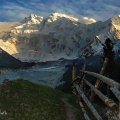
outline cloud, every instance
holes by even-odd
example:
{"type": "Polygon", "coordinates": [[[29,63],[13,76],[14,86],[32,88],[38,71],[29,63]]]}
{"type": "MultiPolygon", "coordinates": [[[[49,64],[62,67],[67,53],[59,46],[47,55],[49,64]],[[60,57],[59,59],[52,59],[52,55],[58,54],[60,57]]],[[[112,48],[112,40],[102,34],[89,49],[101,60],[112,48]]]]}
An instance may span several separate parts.
{"type": "Polygon", "coordinates": [[[84,17],[81,19],[92,22],[96,22],[96,20],[92,18],[84,17]]]}
{"type": "Polygon", "coordinates": [[[87,7],[86,11],[85,9],[82,11],[85,16],[86,14],[86,16],[95,18],[96,20],[100,20],[104,21],[110,18],[116,16],[114,15],[120,14],[120,6],[119,6],[116,4],[119,4],[120,5],[119,2],[120,4],[120,1],[118,0],[116,0],[116,2],[112,0],[103,0],[105,1],[101,0],[97,0],[92,4],[88,2],[88,6],[86,3],[87,7]]]}
{"type": "Polygon", "coordinates": [[[101,20],[103,21],[108,19],[118,14],[120,14],[120,0],[115,0],[117,1],[111,0],[58,0],[25,0],[13,0],[9,2],[9,0],[3,1],[5,0],[0,0],[2,1],[0,4],[1,11],[0,12],[0,22],[1,20],[8,21],[20,21],[25,17],[31,14],[36,14],[42,16],[46,16],[54,12],[61,12],[72,15],[80,17],[83,16],[83,17],[86,16],[97,20],[101,20]]]}
{"type": "Polygon", "coordinates": [[[96,20],[92,18],[84,17],[80,17],[78,18],[80,23],[89,24],[96,22],[96,20]]]}
{"type": "Polygon", "coordinates": [[[5,5],[1,6],[0,17],[1,18],[6,21],[18,21],[22,19],[27,16],[29,15],[27,14],[29,14],[33,11],[31,9],[25,8],[14,3],[5,2],[5,5]]]}

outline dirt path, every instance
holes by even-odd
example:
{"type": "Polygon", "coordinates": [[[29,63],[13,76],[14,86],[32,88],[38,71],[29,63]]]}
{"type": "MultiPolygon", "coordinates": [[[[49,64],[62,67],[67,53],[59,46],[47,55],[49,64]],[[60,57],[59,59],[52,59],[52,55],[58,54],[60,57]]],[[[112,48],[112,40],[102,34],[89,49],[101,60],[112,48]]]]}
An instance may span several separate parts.
{"type": "Polygon", "coordinates": [[[64,103],[66,115],[66,120],[76,120],[76,114],[75,116],[76,109],[70,104],[66,98],[63,98],[62,101],[64,103]]]}

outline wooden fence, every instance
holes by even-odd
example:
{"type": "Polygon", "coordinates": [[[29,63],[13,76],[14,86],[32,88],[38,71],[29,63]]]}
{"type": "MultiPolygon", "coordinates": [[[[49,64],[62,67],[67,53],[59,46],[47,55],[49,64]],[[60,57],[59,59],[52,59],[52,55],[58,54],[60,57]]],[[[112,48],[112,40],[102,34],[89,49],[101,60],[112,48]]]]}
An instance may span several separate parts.
{"type": "Polygon", "coordinates": [[[86,120],[90,120],[90,118],[87,113],[87,112],[84,107],[82,102],[83,101],[89,108],[92,113],[97,120],[120,120],[120,90],[119,92],[120,88],[120,84],[111,79],[99,74],[93,72],[85,71],[84,72],[85,68],[85,65],[81,71],[82,74],[80,76],[76,77],[75,74],[75,67],[73,64],[72,79],[72,83],[73,93],[75,93],[81,97],[79,98],[82,99],[82,101],[80,100],[80,102],[79,103],[82,109],[84,116],[86,120]],[[118,101],[116,102],[112,99],[108,97],[105,95],[92,84],[88,81],[90,80],[86,80],[85,77],[86,74],[96,77],[98,79],[109,86],[110,89],[116,97],[118,101]],[[107,118],[103,118],[103,116],[99,113],[98,112],[95,108],[93,104],[91,102],[86,94],[86,86],[90,86],[89,87],[91,90],[93,92],[102,100],[107,107],[107,109],[106,114],[105,114],[107,118]]]}

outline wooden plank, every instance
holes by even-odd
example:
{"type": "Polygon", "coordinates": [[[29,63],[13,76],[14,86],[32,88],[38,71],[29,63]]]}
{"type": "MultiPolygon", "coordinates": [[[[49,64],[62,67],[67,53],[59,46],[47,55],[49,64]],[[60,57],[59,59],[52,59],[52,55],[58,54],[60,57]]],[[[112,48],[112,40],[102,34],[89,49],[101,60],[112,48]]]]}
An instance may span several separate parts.
{"type": "MultiPolygon", "coordinates": [[[[100,74],[103,75],[104,75],[106,67],[108,63],[108,60],[110,59],[106,58],[105,59],[103,65],[100,71],[100,74]]],[[[98,88],[100,87],[102,81],[98,79],[97,80],[95,84],[95,87],[98,88]]]]}
{"type": "Polygon", "coordinates": [[[73,63],[72,72],[72,81],[74,81],[76,77],[76,70],[75,63],[73,63]]]}
{"type": "Polygon", "coordinates": [[[120,100],[119,102],[119,111],[118,115],[119,119],[120,120],[120,100]]]}
{"type": "Polygon", "coordinates": [[[82,99],[83,99],[86,104],[90,109],[93,114],[96,118],[98,120],[103,120],[101,116],[99,114],[91,103],[87,98],[83,92],[81,90],[79,86],[75,84],[76,85],[74,85],[76,89],[80,95],[82,99]]]}
{"type": "Polygon", "coordinates": [[[119,101],[119,105],[118,108],[119,106],[118,112],[118,116],[119,120],[120,120],[120,92],[117,88],[113,87],[115,88],[111,87],[110,89],[114,94],[119,101]]]}
{"type": "Polygon", "coordinates": [[[97,73],[86,71],[83,72],[90,75],[91,75],[101,80],[107,84],[112,87],[115,87],[120,88],[120,84],[110,78],[108,78],[104,76],[97,73]]]}
{"type": "Polygon", "coordinates": [[[95,92],[104,103],[108,106],[113,109],[117,109],[117,104],[111,99],[110,99],[103,94],[91,84],[91,83],[84,79],[84,82],[95,92]]]}
{"type": "Polygon", "coordinates": [[[81,101],[79,103],[81,108],[84,115],[85,120],[90,120],[89,116],[88,116],[84,106],[81,101]]]}
{"type": "Polygon", "coordinates": [[[82,72],[84,72],[87,64],[87,63],[86,59],[85,62],[82,68],[82,72]]]}
{"type": "Polygon", "coordinates": [[[110,88],[110,89],[114,94],[119,101],[120,101],[120,92],[117,88],[113,87],[110,88]]]}

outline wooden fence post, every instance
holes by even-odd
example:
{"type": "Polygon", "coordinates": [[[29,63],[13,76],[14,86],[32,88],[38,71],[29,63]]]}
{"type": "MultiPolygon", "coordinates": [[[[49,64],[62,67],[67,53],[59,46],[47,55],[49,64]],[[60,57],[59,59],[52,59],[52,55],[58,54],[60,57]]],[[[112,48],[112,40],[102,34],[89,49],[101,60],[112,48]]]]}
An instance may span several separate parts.
{"type": "MultiPolygon", "coordinates": [[[[104,75],[106,67],[108,63],[108,60],[110,59],[106,58],[105,59],[103,65],[100,71],[100,74],[103,75],[104,75]]],[[[97,90],[100,86],[102,82],[101,80],[97,79],[96,83],[95,84],[95,88],[97,88],[97,90]]],[[[90,101],[93,101],[95,94],[92,90],[92,92],[90,97],[90,101]]]]}
{"type": "Polygon", "coordinates": [[[72,83],[74,81],[76,76],[76,72],[75,61],[73,61],[72,74],[72,83]]]}
{"type": "Polygon", "coordinates": [[[119,100],[119,105],[118,116],[119,120],[120,120],[120,102],[119,100]]]}

